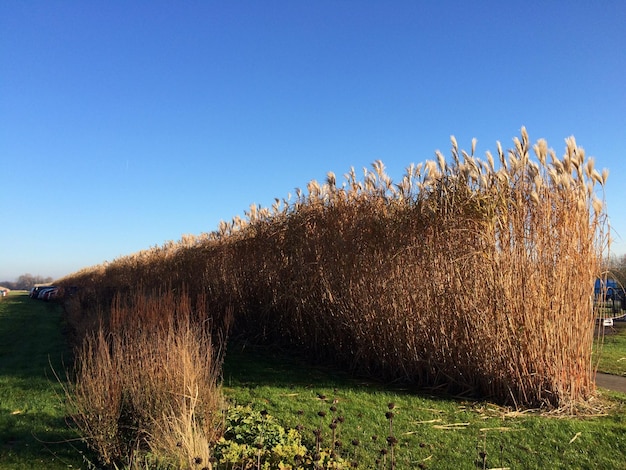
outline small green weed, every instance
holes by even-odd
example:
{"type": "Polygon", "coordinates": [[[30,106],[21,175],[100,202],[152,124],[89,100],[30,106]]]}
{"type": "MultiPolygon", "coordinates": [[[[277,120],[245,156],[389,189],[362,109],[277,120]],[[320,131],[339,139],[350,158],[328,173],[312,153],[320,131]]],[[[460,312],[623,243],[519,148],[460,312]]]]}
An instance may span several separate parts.
{"type": "Polygon", "coordinates": [[[256,468],[290,468],[289,466],[298,462],[303,463],[309,457],[307,449],[302,443],[302,437],[296,429],[285,430],[275,419],[264,410],[258,411],[246,406],[232,406],[225,413],[225,435],[217,444],[214,450],[214,457],[217,463],[226,467],[231,466],[245,468],[247,463],[256,462],[256,468]]]}

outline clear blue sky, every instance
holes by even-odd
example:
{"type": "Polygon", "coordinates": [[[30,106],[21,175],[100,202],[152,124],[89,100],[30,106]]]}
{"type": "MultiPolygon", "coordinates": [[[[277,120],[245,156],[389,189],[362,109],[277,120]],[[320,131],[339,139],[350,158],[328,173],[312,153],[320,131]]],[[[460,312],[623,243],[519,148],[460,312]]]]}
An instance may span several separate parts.
{"type": "Polygon", "coordinates": [[[478,138],[477,155],[496,148],[497,139],[507,148],[525,125],[533,141],[543,137],[562,156],[565,138],[573,134],[599,167],[611,170],[606,195],[618,255],[626,252],[626,156],[626,3],[622,1],[403,1],[389,2],[349,1],[1,1],[0,12],[0,281],[26,274],[57,277],[190,234],[214,231],[220,220],[230,220],[256,203],[267,206],[313,179],[323,180],[329,170],[341,176],[353,166],[358,170],[381,158],[392,177],[399,177],[406,166],[433,158],[436,150],[449,154],[451,134],[468,150],[473,137],[478,138]]]}

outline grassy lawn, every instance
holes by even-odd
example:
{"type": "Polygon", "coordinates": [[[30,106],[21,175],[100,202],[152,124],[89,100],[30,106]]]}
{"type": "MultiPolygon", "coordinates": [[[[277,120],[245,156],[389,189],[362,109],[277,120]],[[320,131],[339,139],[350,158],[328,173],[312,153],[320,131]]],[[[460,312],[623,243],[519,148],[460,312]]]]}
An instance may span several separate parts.
{"type": "Polygon", "coordinates": [[[84,463],[80,452],[85,449],[77,442],[71,442],[77,437],[66,425],[62,400],[62,388],[53,375],[51,365],[58,371],[63,370],[62,358],[68,356],[61,332],[61,309],[56,305],[30,299],[25,293],[14,292],[0,300],[0,469],[55,469],[80,468],[84,463]]]}
{"type": "MultiPolygon", "coordinates": [[[[390,455],[386,440],[391,434],[398,442],[394,450],[398,469],[472,469],[495,468],[528,469],[626,469],[626,395],[601,391],[596,410],[585,417],[572,418],[561,415],[541,415],[536,412],[517,413],[488,403],[437,395],[355,379],[327,368],[308,366],[292,356],[260,349],[229,345],[224,368],[224,391],[231,403],[249,405],[258,410],[266,410],[286,427],[304,426],[302,434],[311,447],[314,440],[313,429],[322,428],[322,447],[328,449],[333,441],[329,425],[333,417],[341,416],[345,418],[335,431],[335,441],[341,441],[340,453],[347,459],[360,462],[359,468],[389,468],[390,455]],[[387,417],[390,402],[394,405],[392,422],[387,417]]],[[[82,456],[85,450],[65,422],[61,387],[51,373],[50,361],[56,370],[63,370],[62,357],[69,358],[61,333],[61,312],[57,306],[29,299],[25,294],[14,294],[0,301],[0,469],[45,469],[89,468],[82,456]]],[[[620,358],[626,356],[626,329],[618,325],[615,334],[606,336],[600,369],[610,373],[610,364],[625,364],[620,358]]]]}
{"type": "MultiPolygon", "coordinates": [[[[324,368],[308,367],[294,359],[280,354],[232,347],[228,351],[224,372],[224,392],[234,404],[251,404],[256,410],[266,410],[286,426],[304,425],[303,434],[311,444],[315,438],[312,430],[321,425],[327,449],[333,439],[329,425],[333,415],[342,415],[346,419],[339,429],[344,457],[362,462],[360,468],[380,468],[375,461],[381,457],[381,449],[387,449],[386,438],[390,435],[389,422],[386,416],[389,402],[395,404],[392,433],[398,441],[396,452],[399,469],[427,468],[438,469],[482,468],[563,469],[625,469],[626,448],[626,395],[602,391],[597,411],[584,418],[572,418],[559,415],[541,415],[536,412],[518,413],[488,403],[441,396],[351,379],[324,368]],[[338,410],[334,413],[329,410],[333,403],[338,410]],[[324,418],[318,416],[319,411],[327,412],[324,418]],[[356,439],[359,444],[355,447],[350,443],[356,439]]],[[[385,457],[389,463],[389,452],[385,457]]]]}
{"type": "Polygon", "coordinates": [[[626,376],[626,321],[615,321],[613,328],[607,328],[602,345],[598,370],[607,373],[617,375],[626,376]]]}

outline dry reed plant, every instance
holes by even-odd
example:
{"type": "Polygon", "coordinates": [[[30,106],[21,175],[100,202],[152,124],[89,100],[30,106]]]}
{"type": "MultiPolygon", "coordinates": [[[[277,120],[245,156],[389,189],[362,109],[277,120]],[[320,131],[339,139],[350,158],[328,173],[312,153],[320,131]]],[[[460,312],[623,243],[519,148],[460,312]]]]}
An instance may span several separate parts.
{"type": "Polygon", "coordinates": [[[297,189],[295,199],[278,200],[269,210],[252,205],[246,217],[221,224],[217,232],[115,260],[95,274],[90,269],[62,281],[100,292],[102,299],[116,290],[141,285],[156,289],[165,283],[175,289],[185,284],[193,296],[201,291],[218,319],[231,310],[235,315],[235,331],[249,338],[290,346],[318,360],[339,363],[352,370],[460,393],[489,397],[521,407],[560,407],[588,399],[595,392],[592,356],[594,315],[589,300],[607,241],[605,206],[594,192],[606,182],[607,172],[599,173],[572,137],[566,140],[565,156],[558,158],[542,139],[532,146],[524,128],[511,149],[505,152],[499,143],[496,159],[488,153],[485,161],[474,156],[475,140],[469,153],[459,149],[453,137],[450,162],[438,151],[436,160],[409,167],[399,183],[392,182],[379,161],[359,179],[352,169],[340,186],[331,172],[324,183],[309,182],[306,193],[297,189]]]}
{"type": "Polygon", "coordinates": [[[212,455],[211,449],[220,436],[217,427],[207,430],[203,419],[198,418],[199,393],[198,386],[194,389],[190,389],[186,395],[181,395],[176,402],[176,408],[172,407],[164,413],[160,420],[156,420],[153,433],[150,437],[149,446],[156,455],[168,456],[168,463],[175,465],[175,468],[211,468],[212,455]]]}
{"type": "Polygon", "coordinates": [[[111,353],[105,334],[101,330],[98,334],[86,337],[81,348],[76,357],[75,376],[68,380],[72,385],[65,389],[65,394],[72,419],[89,445],[97,454],[103,463],[107,465],[127,454],[129,450],[128,445],[124,441],[120,428],[120,424],[123,396],[123,378],[120,374],[119,366],[111,353]]]}
{"type": "Polygon", "coordinates": [[[221,414],[223,403],[220,384],[222,345],[215,345],[206,324],[197,320],[198,312],[192,310],[187,297],[175,298],[172,293],[149,297],[139,292],[133,299],[116,300],[111,317],[117,319],[126,318],[127,328],[115,323],[108,329],[102,327],[96,332],[88,335],[77,354],[76,372],[67,396],[75,423],[105,464],[124,463],[132,465],[137,451],[145,452],[149,449],[162,462],[184,468],[199,459],[208,463],[209,443],[215,442],[221,435],[221,414]],[[163,321],[138,323],[133,312],[139,312],[141,319],[163,317],[163,321]]]}

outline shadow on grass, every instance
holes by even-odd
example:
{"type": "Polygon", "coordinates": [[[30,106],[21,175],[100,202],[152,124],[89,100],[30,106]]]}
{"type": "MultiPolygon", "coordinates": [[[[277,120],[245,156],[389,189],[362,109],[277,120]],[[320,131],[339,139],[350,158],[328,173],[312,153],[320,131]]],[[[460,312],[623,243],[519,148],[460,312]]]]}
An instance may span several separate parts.
{"type": "Polygon", "coordinates": [[[25,294],[13,294],[0,301],[0,469],[45,468],[78,468],[85,463],[86,448],[72,428],[67,424],[63,399],[63,388],[55,376],[55,371],[61,378],[65,377],[63,358],[71,356],[61,332],[62,312],[60,306],[31,299],[25,294]]]}
{"type": "Polygon", "coordinates": [[[0,431],[0,468],[53,468],[57,466],[65,468],[80,465],[83,461],[82,455],[85,451],[83,444],[79,441],[77,436],[67,425],[64,418],[46,413],[34,412],[23,412],[1,408],[0,413],[4,417],[0,431]]]}
{"type": "Polygon", "coordinates": [[[461,401],[463,398],[453,396],[438,390],[426,388],[419,388],[401,383],[387,383],[368,377],[353,375],[337,367],[314,364],[305,358],[283,350],[260,345],[252,345],[239,341],[231,341],[228,345],[223,368],[224,385],[228,387],[244,387],[253,388],[266,386],[286,388],[305,388],[319,390],[345,389],[371,393],[388,392],[400,395],[412,395],[437,401],[461,401]]]}

